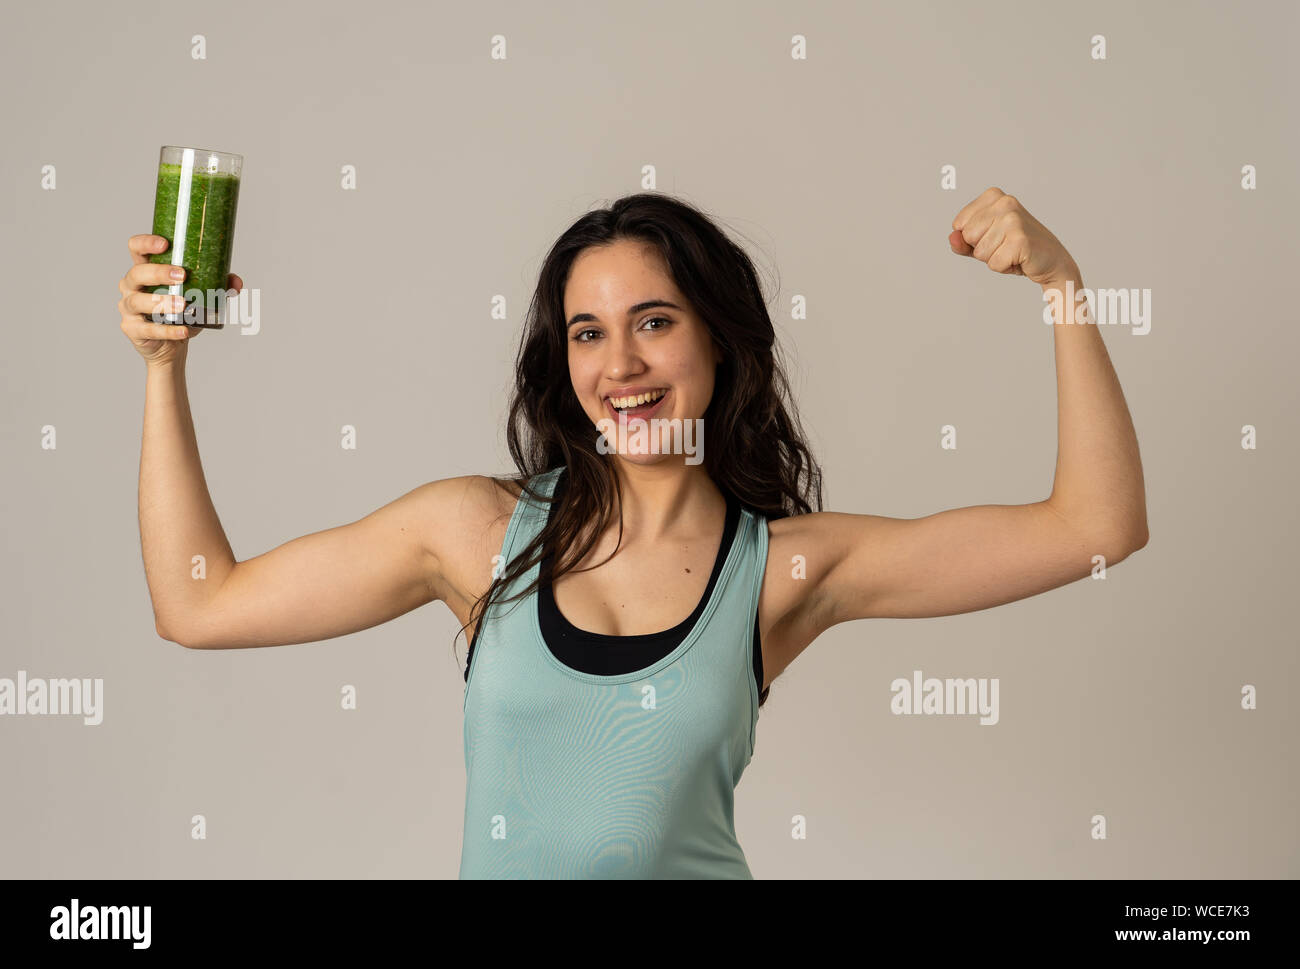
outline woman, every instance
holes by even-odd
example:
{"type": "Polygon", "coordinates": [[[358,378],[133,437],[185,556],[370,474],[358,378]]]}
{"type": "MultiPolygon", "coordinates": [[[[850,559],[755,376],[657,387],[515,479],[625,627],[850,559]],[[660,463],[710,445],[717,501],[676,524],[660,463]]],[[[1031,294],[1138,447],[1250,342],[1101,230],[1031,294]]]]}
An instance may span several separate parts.
{"type": "MultiPolygon", "coordinates": [[[[757,713],[777,675],[833,624],[871,617],[932,617],[978,610],[1037,594],[1091,574],[1096,554],[1113,564],[1147,543],[1144,489],[1135,431],[1096,327],[1054,326],[1059,395],[1059,448],[1053,493],[1037,503],[959,508],[913,520],[821,511],[820,473],[785,402],[788,386],[774,356],[774,332],[750,260],[703,213],[667,196],[639,193],[580,218],[547,256],[525,326],[510,409],[509,446],[519,474],[505,479],[473,475],[430,482],[351,524],[300,537],[253,559],[236,563],[204,484],[183,377],[188,342],[201,330],[152,322],[145,316],[173,308],[146,288],[169,282],[168,267],[147,262],[166,242],[153,235],[131,237],[134,264],[122,280],[122,328],[148,363],[140,487],[140,532],[158,634],[190,648],[234,648],[320,641],[377,625],[435,599],[445,602],[470,635],[465,711],[466,805],[461,877],[752,877],[734,832],[732,794],[753,754],[757,713]],[[192,560],[205,555],[207,581],[193,581],[192,560]]],[[[1083,288],[1077,267],[1060,242],[1008,195],[991,187],[955,217],[949,247],[1002,273],[1026,276],[1046,292],[1083,288]]],[[[1083,307],[1064,304],[1055,321],[1083,322],[1083,307]]]]}

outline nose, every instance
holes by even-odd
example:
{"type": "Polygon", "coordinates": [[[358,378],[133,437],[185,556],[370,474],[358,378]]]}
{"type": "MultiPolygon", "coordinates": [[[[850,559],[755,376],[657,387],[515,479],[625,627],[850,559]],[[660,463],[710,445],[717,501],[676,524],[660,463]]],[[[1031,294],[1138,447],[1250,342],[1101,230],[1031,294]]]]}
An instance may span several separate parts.
{"type": "Polygon", "coordinates": [[[623,332],[609,338],[606,343],[607,351],[606,370],[613,381],[624,381],[628,376],[637,374],[644,370],[644,366],[637,352],[635,342],[623,332]]]}

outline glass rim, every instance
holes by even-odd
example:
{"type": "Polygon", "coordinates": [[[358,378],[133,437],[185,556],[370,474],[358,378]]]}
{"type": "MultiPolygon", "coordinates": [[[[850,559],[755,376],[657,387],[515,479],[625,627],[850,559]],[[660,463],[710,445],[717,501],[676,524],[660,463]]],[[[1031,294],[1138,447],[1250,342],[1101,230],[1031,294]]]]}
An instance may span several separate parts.
{"type": "Polygon", "coordinates": [[[242,162],[244,156],[241,154],[226,152],[218,150],[179,145],[162,145],[159,151],[164,151],[168,149],[187,150],[234,159],[238,159],[242,162]]]}

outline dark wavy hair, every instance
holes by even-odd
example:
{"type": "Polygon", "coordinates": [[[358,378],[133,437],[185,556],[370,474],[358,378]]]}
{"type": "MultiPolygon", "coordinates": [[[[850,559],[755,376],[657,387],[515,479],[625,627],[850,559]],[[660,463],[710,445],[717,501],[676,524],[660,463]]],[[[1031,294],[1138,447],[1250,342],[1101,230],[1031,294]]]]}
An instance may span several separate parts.
{"type": "MultiPolygon", "coordinates": [[[[586,249],[626,240],[649,243],[661,254],[674,282],[707,327],[723,354],[704,423],[704,467],[718,489],[771,520],[812,511],[822,509],[821,472],[804,440],[775,341],[774,331],[751,259],[706,214],[685,201],[661,193],[637,193],[581,217],[561,235],[546,256],[527,315],[516,360],[507,431],[509,450],[519,474],[491,478],[512,496],[517,488],[545,506],[553,500],[529,488],[530,478],[564,464],[567,479],[543,530],[509,562],[475,605],[456,638],[494,603],[512,602],[575,569],[617,515],[622,539],[622,495],[612,456],[598,453],[596,428],[580,405],[569,378],[564,292],[574,261],[586,249]],[[500,598],[502,590],[542,560],[544,550],[559,549],[549,572],[509,599],[500,598]]],[[[760,706],[766,701],[770,686],[760,694],[760,706]]]]}

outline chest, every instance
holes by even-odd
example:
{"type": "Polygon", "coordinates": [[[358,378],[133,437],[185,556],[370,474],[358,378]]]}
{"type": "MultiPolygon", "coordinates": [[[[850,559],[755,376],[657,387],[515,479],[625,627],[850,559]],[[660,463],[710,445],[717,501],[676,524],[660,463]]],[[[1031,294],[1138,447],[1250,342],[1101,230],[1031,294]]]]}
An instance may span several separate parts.
{"type": "Polygon", "coordinates": [[[577,567],[588,571],[570,571],[552,584],[556,606],[565,618],[580,629],[602,635],[627,636],[657,633],[674,627],[690,616],[705,593],[718,555],[720,535],[710,540],[686,540],[649,547],[626,545],[606,562],[614,543],[600,543],[577,567]]]}

